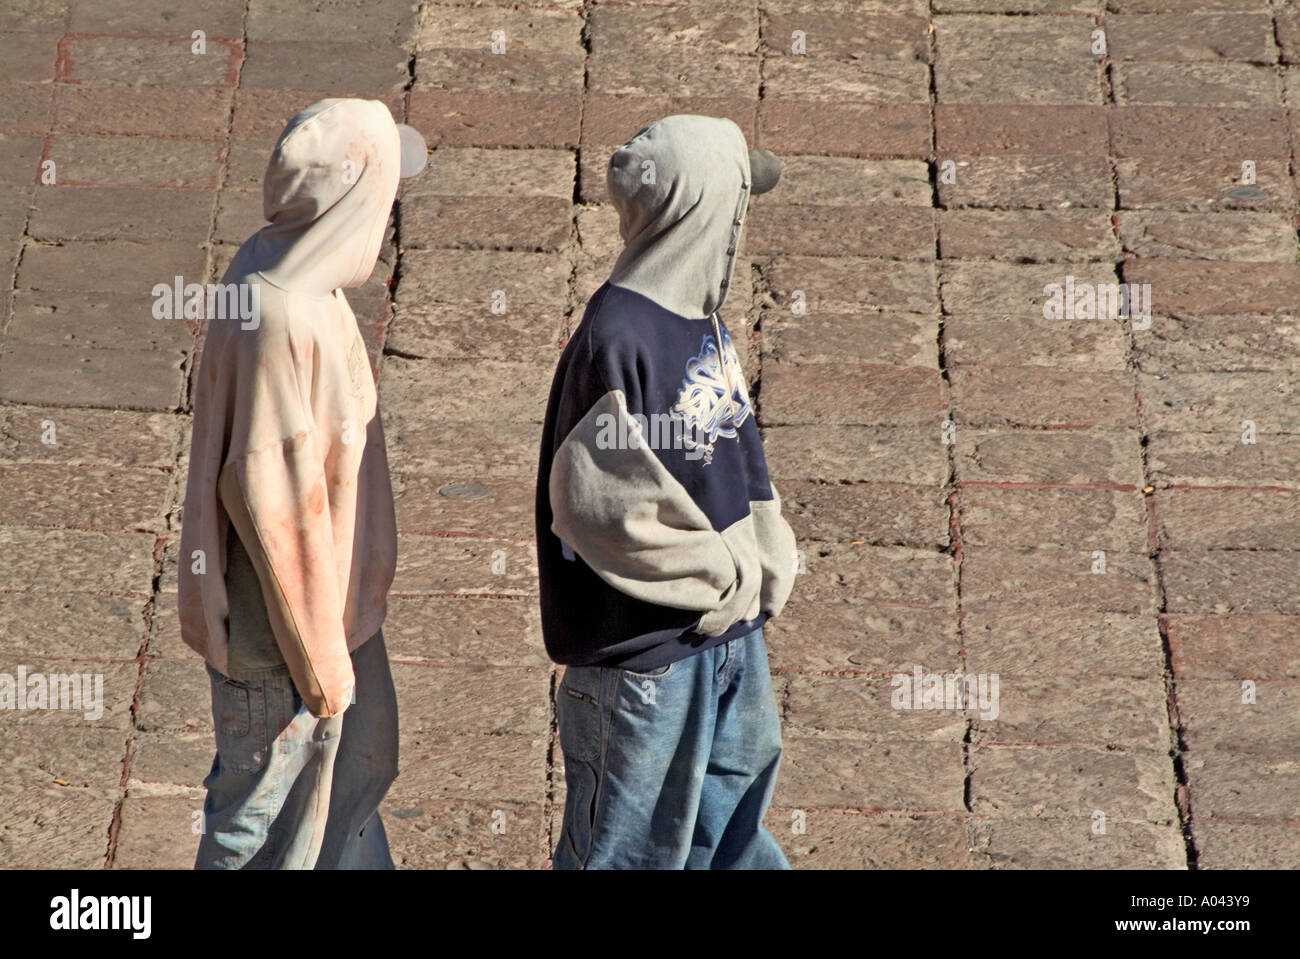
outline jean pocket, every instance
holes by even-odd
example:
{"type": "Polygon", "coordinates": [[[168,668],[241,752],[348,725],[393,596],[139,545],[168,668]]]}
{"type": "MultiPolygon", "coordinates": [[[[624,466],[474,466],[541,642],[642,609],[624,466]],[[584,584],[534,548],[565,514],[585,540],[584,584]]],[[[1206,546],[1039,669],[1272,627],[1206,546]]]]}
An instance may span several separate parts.
{"type": "Polygon", "coordinates": [[[665,666],[648,671],[637,671],[625,669],[618,670],[623,676],[634,679],[644,679],[661,680],[666,678],[676,669],[677,663],[676,661],[665,666]]]}
{"type": "Polygon", "coordinates": [[[557,721],[560,744],[565,757],[589,762],[599,758],[601,717],[600,700],[600,669],[592,667],[568,667],[557,691],[557,721]]]}
{"type": "Polygon", "coordinates": [[[617,669],[616,674],[619,680],[614,701],[615,712],[630,710],[640,713],[645,706],[654,707],[660,705],[661,688],[667,683],[677,667],[677,661],[666,666],[647,671],[637,671],[626,669],[617,669]]]}
{"type": "Polygon", "coordinates": [[[267,737],[266,694],[263,684],[245,684],[217,675],[213,677],[212,687],[214,728],[219,764],[232,773],[245,774],[256,772],[265,767],[269,751],[267,737]]]}

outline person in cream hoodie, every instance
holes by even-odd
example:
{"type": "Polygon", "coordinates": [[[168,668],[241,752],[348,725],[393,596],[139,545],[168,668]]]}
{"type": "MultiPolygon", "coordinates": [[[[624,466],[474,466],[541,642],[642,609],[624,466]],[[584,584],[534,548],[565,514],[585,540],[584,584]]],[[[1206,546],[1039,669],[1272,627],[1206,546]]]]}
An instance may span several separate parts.
{"type": "Polygon", "coordinates": [[[402,171],[402,137],[387,108],[377,101],[327,98],[292,118],[272,153],[263,184],[265,226],[241,246],[221,281],[257,307],[251,317],[222,315],[220,296],[213,304],[197,373],[179,568],[179,610],[182,640],[205,658],[211,681],[217,754],[209,775],[196,868],[393,868],[378,805],[397,774],[397,704],[381,630],[397,557],[394,506],[376,391],[366,349],[342,288],[363,285],[375,268],[399,182],[402,171]]]}

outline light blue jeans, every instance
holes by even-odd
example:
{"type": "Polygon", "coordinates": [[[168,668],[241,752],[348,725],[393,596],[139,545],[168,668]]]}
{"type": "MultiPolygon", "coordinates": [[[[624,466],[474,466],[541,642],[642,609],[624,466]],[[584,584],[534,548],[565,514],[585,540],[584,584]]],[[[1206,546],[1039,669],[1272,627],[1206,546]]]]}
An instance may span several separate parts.
{"type": "Polygon", "coordinates": [[[554,869],[789,869],[784,853],[762,822],[772,795],[782,749],[779,713],[773,692],[762,629],[646,674],[605,667],[567,667],[557,693],[557,714],[567,788],[562,832],[553,856],[554,869]]]}
{"type": "Polygon", "coordinates": [[[356,680],[355,702],[339,716],[319,720],[307,710],[285,669],[259,682],[237,682],[208,667],[211,681],[217,753],[207,779],[202,834],[195,869],[394,869],[378,807],[397,773],[398,726],[396,698],[382,632],[351,653],[356,680]]]}

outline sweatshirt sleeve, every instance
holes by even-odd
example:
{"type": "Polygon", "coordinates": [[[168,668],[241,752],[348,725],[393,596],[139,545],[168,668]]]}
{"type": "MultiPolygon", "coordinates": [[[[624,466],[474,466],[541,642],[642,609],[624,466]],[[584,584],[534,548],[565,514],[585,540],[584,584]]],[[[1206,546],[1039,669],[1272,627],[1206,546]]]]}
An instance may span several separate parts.
{"type": "Polygon", "coordinates": [[[258,574],[269,620],[297,690],[313,715],[326,718],[342,712],[350,699],[354,676],[346,639],[322,456],[314,429],[229,460],[218,479],[222,502],[258,574]]]}
{"type": "Polygon", "coordinates": [[[629,417],[624,392],[613,389],[602,396],[569,432],[553,457],[548,490],[553,517],[552,531],[607,583],[633,598],[672,608],[704,612],[720,610],[737,592],[739,576],[737,562],[726,542],[686,490],[645,443],[617,443],[621,430],[641,437],[639,425],[629,417]]]}
{"type": "Polygon", "coordinates": [[[298,331],[289,318],[308,309],[267,302],[264,297],[261,325],[253,331],[222,329],[228,340],[224,355],[234,387],[226,456],[217,480],[218,494],[258,576],[269,622],[298,693],[313,715],[326,718],[342,712],[351,698],[354,679],[347,641],[326,470],[331,439],[318,428],[310,402],[311,385],[319,380],[319,351],[311,334],[298,331]]]}
{"type": "Polygon", "coordinates": [[[793,588],[796,572],[796,539],[789,524],[782,514],[781,500],[775,484],[771,484],[772,500],[750,502],[762,575],[760,600],[761,610],[774,618],[781,613],[793,588]]]}

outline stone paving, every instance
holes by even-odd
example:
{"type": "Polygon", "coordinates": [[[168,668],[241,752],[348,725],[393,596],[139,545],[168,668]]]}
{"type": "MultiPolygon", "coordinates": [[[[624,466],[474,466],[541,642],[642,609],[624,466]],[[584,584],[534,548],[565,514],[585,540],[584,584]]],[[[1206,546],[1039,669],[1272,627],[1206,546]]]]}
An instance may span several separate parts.
{"type": "Polygon", "coordinates": [[[807,562],[786,612],[768,631],[787,748],[769,824],[797,868],[1300,867],[1300,501],[1296,228],[1300,85],[1300,4],[1262,0],[686,0],[680,2],[416,3],[400,0],[4,0],[0,27],[0,672],[102,674],[104,715],[33,710],[0,713],[0,866],[188,867],[212,744],[207,678],[177,635],[176,568],[197,323],[152,318],[152,287],[175,277],[217,279],[240,242],[260,226],[260,181],[269,148],[289,115],[324,95],[378,97],[434,146],[428,173],[403,187],[379,269],[350,299],[363,324],[379,381],[402,534],[387,636],[401,708],[401,773],[383,810],[401,867],[545,867],[558,832],[564,781],[552,710],[557,675],[541,647],[531,527],[536,444],[556,352],[619,249],[602,173],[610,152],[649,120],[677,111],[727,116],[786,161],[781,186],[755,201],[726,316],[746,354],[770,461],[807,562]],[[895,673],[999,674],[999,709],[891,709],[895,673]],[[1079,291],[1121,283],[1149,290],[1150,316],[1092,318],[1079,291]],[[1048,320],[1049,285],[1070,283],[1074,312],[1048,320]]]}

